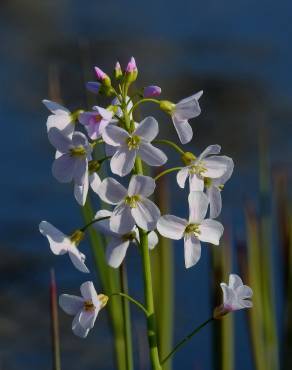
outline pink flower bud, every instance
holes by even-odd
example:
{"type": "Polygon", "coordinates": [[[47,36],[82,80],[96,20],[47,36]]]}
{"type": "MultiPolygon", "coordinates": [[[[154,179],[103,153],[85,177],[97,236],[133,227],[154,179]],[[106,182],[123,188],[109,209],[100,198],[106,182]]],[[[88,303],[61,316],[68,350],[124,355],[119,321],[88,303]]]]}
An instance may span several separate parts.
{"type": "Polygon", "coordinates": [[[117,60],[114,71],[115,75],[116,80],[117,79],[121,78],[123,74],[122,71],[121,67],[119,62],[117,60]]]}
{"type": "Polygon", "coordinates": [[[145,98],[157,97],[158,96],[161,94],[161,88],[158,86],[151,85],[144,88],[144,94],[143,94],[145,98]]]}
{"type": "Polygon", "coordinates": [[[136,63],[134,57],[131,57],[131,58],[126,68],[126,73],[131,73],[139,71],[137,69],[136,63]]]}
{"type": "Polygon", "coordinates": [[[96,73],[97,79],[101,82],[103,82],[107,77],[107,75],[98,67],[96,67],[94,68],[96,73]]]}

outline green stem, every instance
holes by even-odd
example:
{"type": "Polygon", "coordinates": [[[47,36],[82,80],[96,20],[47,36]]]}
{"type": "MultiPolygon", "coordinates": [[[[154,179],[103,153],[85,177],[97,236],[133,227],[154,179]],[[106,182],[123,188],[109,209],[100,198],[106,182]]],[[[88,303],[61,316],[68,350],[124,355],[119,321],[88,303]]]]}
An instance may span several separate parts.
{"type": "Polygon", "coordinates": [[[86,225],[79,229],[80,231],[84,232],[88,227],[97,222],[110,218],[110,216],[104,216],[106,217],[97,218],[99,219],[94,219],[90,222],[86,224],[86,225]]]}
{"type": "Polygon", "coordinates": [[[160,101],[156,99],[147,98],[143,98],[145,99],[142,99],[135,103],[131,109],[130,108],[129,114],[130,114],[141,104],[148,102],[152,102],[158,104],[160,104],[160,101]]]}
{"type": "Polygon", "coordinates": [[[160,144],[165,144],[171,147],[176,150],[179,154],[183,155],[185,153],[178,145],[173,142],[169,140],[165,140],[164,139],[160,140],[154,140],[153,143],[160,144]]]}
{"type": "Polygon", "coordinates": [[[198,332],[209,323],[213,321],[214,320],[213,316],[212,318],[210,318],[206,321],[196,328],[190,333],[174,347],[172,351],[161,361],[161,364],[163,364],[175,353],[187,342],[198,332]]]}
{"type": "Polygon", "coordinates": [[[169,173],[176,171],[178,171],[184,167],[172,167],[174,168],[167,169],[158,174],[154,179],[156,181],[161,177],[169,173]]]}
{"type": "MultiPolygon", "coordinates": [[[[152,281],[151,267],[149,251],[148,244],[148,235],[146,231],[140,228],[139,229],[140,244],[142,253],[143,272],[144,278],[144,290],[146,305],[146,309],[148,313],[147,320],[147,325],[148,339],[150,351],[150,357],[153,370],[161,370],[161,367],[159,357],[157,339],[156,321],[155,317],[154,304],[152,281]]],[[[138,156],[135,163],[135,167],[137,174],[142,174],[143,176],[143,171],[141,159],[138,156]]]]}
{"type": "MultiPolygon", "coordinates": [[[[131,323],[130,310],[129,303],[127,300],[123,300],[122,304],[123,308],[124,326],[124,333],[126,348],[126,356],[127,370],[134,370],[133,359],[132,336],[131,329],[131,323]]],[[[128,290],[127,272],[125,263],[123,263],[120,268],[120,272],[121,288],[123,292],[127,292],[128,290]]],[[[126,293],[123,294],[127,295],[126,293]]]]}
{"type": "Polygon", "coordinates": [[[138,307],[144,312],[146,316],[148,316],[148,312],[144,305],[132,297],[127,294],[123,293],[113,293],[109,298],[113,297],[114,296],[119,296],[125,298],[136,305],[138,307]]]}

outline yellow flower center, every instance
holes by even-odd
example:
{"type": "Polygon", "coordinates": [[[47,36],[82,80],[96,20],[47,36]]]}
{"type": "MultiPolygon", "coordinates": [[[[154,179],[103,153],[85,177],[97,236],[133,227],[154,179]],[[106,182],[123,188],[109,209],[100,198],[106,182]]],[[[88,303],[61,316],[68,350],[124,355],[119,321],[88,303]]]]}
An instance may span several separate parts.
{"type": "Polygon", "coordinates": [[[204,180],[204,184],[206,188],[210,188],[212,184],[212,179],[207,177],[205,177],[204,180]]]}
{"type": "Polygon", "coordinates": [[[199,162],[195,164],[190,166],[189,171],[190,174],[195,174],[201,177],[203,177],[203,175],[207,170],[206,166],[205,168],[203,162],[199,162]]]}
{"type": "Polygon", "coordinates": [[[190,224],[188,225],[187,225],[185,229],[184,234],[195,234],[193,235],[197,236],[200,234],[199,225],[200,224],[190,224]]]}
{"type": "Polygon", "coordinates": [[[100,165],[99,161],[95,160],[91,160],[90,162],[89,160],[88,167],[89,173],[92,174],[98,171],[100,167],[100,165]]]}
{"type": "Polygon", "coordinates": [[[139,136],[133,135],[135,136],[132,136],[128,138],[127,138],[126,142],[128,146],[129,150],[138,149],[139,147],[140,142],[141,140],[139,136]]]}
{"type": "Polygon", "coordinates": [[[77,147],[71,148],[70,151],[71,156],[75,156],[79,157],[84,156],[86,155],[86,151],[84,147],[83,146],[79,146],[77,147]]]}
{"type": "Polygon", "coordinates": [[[125,204],[129,206],[131,208],[136,208],[137,204],[137,203],[140,199],[139,195],[134,195],[132,196],[127,196],[125,199],[125,204]]]}
{"type": "Polygon", "coordinates": [[[80,230],[76,230],[70,237],[70,241],[75,244],[76,247],[84,237],[84,232],[83,232],[80,230]]]}
{"type": "Polygon", "coordinates": [[[84,301],[84,310],[88,312],[94,311],[95,309],[95,307],[91,300],[87,300],[89,301],[84,301]]]}

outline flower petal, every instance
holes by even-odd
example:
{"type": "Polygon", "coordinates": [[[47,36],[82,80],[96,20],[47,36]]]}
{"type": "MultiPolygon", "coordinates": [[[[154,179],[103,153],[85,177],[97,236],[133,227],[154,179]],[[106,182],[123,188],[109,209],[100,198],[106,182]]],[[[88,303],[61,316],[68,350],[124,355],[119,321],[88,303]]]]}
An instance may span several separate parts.
{"type": "Polygon", "coordinates": [[[113,125],[108,125],[103,131],[102,136],[104,141],[108,144],[112,146],[120,146],[124,144],[129,137],[129,135],[127,131],[117,126],[113,125]]]}
{"type": "Polygon", "coordinates": [[[72,323],[72,330],[75,335],[81,338],[86,338],[89,332],[89,329],[85,329],[80,325],[79,320],[79,315],[76,315],[72,323]]]}
{"type": "Polygon", "coordinates": [[[90,186],[93,191],[98,194],[98,189],[101,183],[101,180],[98,174],[96,173],[91,173],[93,174],[89,175],[89,180],[90,186]]]}
{"type": "Polygon", "coordinates": [[[201,222],[205,217],[207,212],[208,206],[208,199],[206,195],[203,192],[199,191],[190,192],[190,193],[188,197],[189,209],[189,221],[192,223],[200,224],[201,222]]]}
{"type": "Polygon", "coordinates": [[[57,150],[62,153],[67,153],[70,149],[72,145],[72,143],[70,139],[61,132],[58,128],[54,127],[48,131],[48,138],[50,142],[55,148],[57,150]]]}
{"type": "MultiPolygon", "coordinates": [[[[94,223],[94,227],[99,231],[108,236],[118,237],[116,236],[120,235],[114,232],[110,229],[110,218],[108,218],[94,223]]],[[[97,219],[105,217],[110,217],[112,216],[112,212],[107,210],[101,210],[97,212],[95,216],[95,219],[97,219]]]]}
{"type": "Polygon", "coordinates": [[[221,283],[220,285],[222,289],[223,293],[223,299],[224,305],[230,305],[232,308],[236,300],[234,292],[231,288],[224,283],[221,283]]]}
{"type": "Polygon", "coordinates": [[[221,177],[224,175],[228,168],[229,164],[229,158],[225,156],[214,156],[204,159],[202,162],[206,170],[204,173],[204,177],[217,178],[221,177]]]}
{"type": "Polygon", "coordinates": [[[154,117],[149,116],[140,122],[136,130],[135,130],[133,135],[136,135],[144,139],[145,141],[150,142],[158,135],[159,129],[158,123],[154,117]]]}
{"type": "Polygon", "coordinates": [[[136,150],[129,150],[128,146],[124,145],[119,147],[111,159],[110,164],[111,170],[113,173],[118,175],[122,177],[130,173],[131,170],[133,169],[136,156],[136,150]]]}
{"type": "Polygon", "coordinates": [[[97,294],[94,285],[92,281],[85,281],[80,287],[81,294],[84,299],[85,300],[94,302],[96,300],[97,294]]]}
{"type": "Polygon", "coordinates": [[[70,138],[72,135],[74,131],[75,126],[70,115],[63,114],[59,114],[57,115],[50,115],[47,120],[46,127],[47,125],[47,131],[51,130],[52,128],[56,128],[62,132],[62,134],[70,138]]]}
{"type": "Polygon", "coordinates": [[[94,327],[94,323],[95,323],[98,311],[97,310],[91,311],[82,310],[80,313],[79,318],[79,322],[82,327],[86,330],[88,329],[92,329],[94,327]]]}
{"type": "Polygon", "coordinates": [[[210,218],[216,218],[220,215],[222,207],[222,203],[221,192],[216,186],[211,186],[211,187],[207,189],[207,195],[209,199],[210,207],[210,218]]]}
{"type": "Polygon", "coordinates": [[[138,149],[138,153],[143,161],[147,163],[148,165],[153,166],[160,166],[166,163],[167,161],[167,156],[159,149],[148,143],[144,141],[141,141],[141,142],[138,149]]]}
{"type": "Polygon", "coordinates": [[[114,268],[118,268],[124,260],[127,250],[129,246],[129,240],[123,241],[123,239],[121,238],[112,238],[106,249],[106,256],[107,262],[110,266],[114,268]]]}
{"type": "Polygon", "coordinates": [[[156,186],[154,179],[148,176],[138,175],[133,175],[131,178],[129,185],[128,191],[128,195],[130,196],[137,195],[141,195],[145,197],[147,197],[151,195],[154,191],[156,186]]]}
{"type": "Polygon", "coordinates": [[[157,225],[157,229],[162,236],[166,237],[171,239],[178,240],[182,238],[186,227],[188,222],[184,219],[171,215],[164,215],[159,218],[157,225]]]}
{"type": "Polygon", "coordinates": [[[85,203],[87,198],[89,184],[88,183],[88,176],[85,176],[83,185],[80,185],[74,184],[74,194],[75,198],[79,205],[84,206],[85,203]]]}
{"type": "Polygon", "coordinates": [[[183,188],[185,187],[185,183],[187,178],[189,174],[189,169],[186,167],[185,167],[178,171],[178,172],[176,177],[178,185],[179,185],[179,187],[183,188]]]}
{"type": "Polygon", "coordinates": [[[127,195],[127,190],[116,180],[114,178],[108,177],[103,180],[100,185],[98,189],[98,194],[100,198],[104,201],[109,204],[117,204],[122,201],[122,199],[126,197],[127,195]]]}
{"type": "Polygon", "coordinates": [[[199,161],[210,155],[215,155],[219,154],[221,150],[221,146],[216,144],[215,145],[211,145],[209,146],[199,155],[198,160],[199,161]]]}
{"type": "Polygon", "coordinates": [[[190,192],[191,191],[203,191],[204,189],[204,180],[195,174],[190,174],[189,179],[190,192]]]}
{"type": "Polygon", "coordinates": [[[219,245],[221,236],[222,236],[224,229],[224,228],[220,222],[210,219],[206,219],[204,220],[203,220],[199,227],[200,231],[200,233],[198,237],[201,241],[206,242],[208,242],[215,245],[219,245]]]}
{"type": "Polygon", "coordinates": [[[131,208],[126,205],[124,204],[126,203],[122,203],[116,207],[113,212],[113,214],[110,219],[110,229],[114,232],[120,234],[124,234],[131,231],[135,225],[135,221],[132,215],[131,208]]]}
{"type": "Polygon", "coordinates": [[[223,176],[215,180],[217,184],[218,181],[218,185],[224,185],[230,178],[233,172],[234,168],[234,164],[233,160],[229,157],[225,157],[227,156],[223,157],[225,158],[227,166],[227,170],[226,171],[223,175],[223,176]]]}
{"type": "Polygon", "coordinates": [[[52,173],[53,175],[59,182],[64,183],[71,182],[73,178],[73,174],[75,166],[75,158],[73,157],[69,154],[64,154],[54,160],[52,167],[52,173]]]}
{"type": "Polygon", "coordinates": [[[153,250],[158,243],[159,242],[158,237],[155,231],[151,231],[148,235],[148,246],[149,250],[153,250]]]}
{"type": "Polygon", "coordinates": [[[142,198],[141,200],[137,202],[137,206],[136,207],[131,209],[131,212],[134,219],[137,225],[141,228],[148,231],[152,230],[156,228],[157,222],[160,216],[160,211],[159,209],[153,202],[146,198],[142,198]]]}
{"type": "Polygon", "coordinates": [[[195,265],[199,260],[201,256],[201,247],[199,239],[198,239],[193,235],[195,234],[186,234],[184,238],[184,248],[185,268],[189,268],[195,265]]]}
{"type": "Polygon", "coordinates": [[[243,283],[241,278],[236,274],[230,274],[229,277],[229,286],[230,288],[235,290],[236,289],[241,286],[243,286],[243,283]]]}
{"type": "Polygon", "coordinates": [[[239,298],[242,299],[251,298],[253,296],[253,292],[251,288],[250,287],[246,285],[241,285],[243,286],[239,286],[236,290],[236,294],[238,294],[239,298]]]}
{"type": "Polygon", "coordinates": [[[181,142],[183,144],[185,144],[191,141],[193,136],[193,132],[192,128],[188,122],[187,120],[181,120],[179,119],[175,116],[172,117],[172,118],[174,126],[181,142]]]}
{"type": "Polygon", "coordinates": [[[84,262],[86,258],[85,259],[85,255],[80,252],[74,245],[71,249],[68,250],[69,258],[70,256],[71,261],[75,268],[84,273],[88,273],[90,272],[84,262]]]}
{"type": "Polygon", "coordinates": [[[41,101],[46,107],[49,110],[56,115],[66,115],[70,114],[70,111],[68,109],[61,105],[55,102],[45,99],[41,101]]]}
{"type": "Polygon", "coordinates": [[[199,97],[203,94],[200,95],[201,91],[191,96],[180,101],[176,104],[176,112],[175,112],[179,118],[179,119],[184,120],[197,117],[201,113],[201,109],[198,102],[198,95],[199,97]]]}
{"type": "MultiPolygon", "coordinates": [[[[73,177],[74,183],[80,186],[83,186],[85,180],[85,178],[88,183],[88,162],[87,158],[83,157],[76,157],[74,162],[73,177]]],[[[88,189],[88,185],[87,183],[87,187],[88,189]]]]}
{"type": "Polygon", "coordinates": [[[84,300],[81,297],[73,295],[63,294],[59,296],[59,304],[62,309],[68,314],[71,315],[75,315],[82,309],[84,304],[84,300]]]}
{"type": "Polygon", "coordinates": [[[48,239],[50,246],[50,248],[54,254],[59,255],[65,254],[70,246],[70,241],[68,237],[60,231],[57,229],[51,224],[46,221],[42,221],[39,225],[39,230],[43,236],[44,235],[48,239]]]}

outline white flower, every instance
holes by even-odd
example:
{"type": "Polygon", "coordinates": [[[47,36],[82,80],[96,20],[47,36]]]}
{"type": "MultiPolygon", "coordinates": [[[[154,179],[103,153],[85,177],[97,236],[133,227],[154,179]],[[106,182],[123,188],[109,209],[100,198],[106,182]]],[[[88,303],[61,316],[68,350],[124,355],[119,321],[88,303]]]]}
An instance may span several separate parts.
{"type": "MultiPolygon", "coordinates": [[[[186,167],[182,168],[177,174],[177,182],[180,187],[184,189],[186,180],[189,176],[189,181],[190,191],[203,191],[205,185],[211,185],[215,179],[214,185],[219,190],[218,186],[223,185],[222,181],[226,181],[231,175],[234,167],[233,160],[226,156],[216,156],[220,153],[221,147],[218,145],[209,145],[197,158],[191,153],[185,153],[185,161],[189,163],[186,167]]],[[[219,215],[221,210],[221,202],[219,205],[218,193],[214,194],[214,188],[208,192],[208,196],[211,201],[211,216],[212,218],[219,215]]]]}
{"type": "Polygon", "coordinates": [[[160,212],[157,206],[147,198],[154,192],[155,186],[155,182],[151,177],[139,175],[135,175],[131,177],[128,190],[117,181],[110,177],[103,180],[98,189],[98,194],[102,200],[109,204],[116,205],[116,206],[110,219],[110,226],[111,230],[117,233],[126,233],[131,231],[134,227],[135,223],[141,228],[148,231],[155,229],[160,212]]]}
{"type": "Polygon", "coordinates": [[[214,318],[216,319],[220,318],[226,314],[230,312],[238,310],[247,308],[251,308],[253,305],[249,299],[252,297],[253,293],[252,289],[248,286],[243,284],[242,280],[238,275],[234,274],[230,274],[229,279],[229,286],[225,283],[221,283],[220,285],[223,291],[223,304],[220,306],[215,308],[214,313],[214,318]]]}
{"type": "Polygon", "coordinates": [[[201,91],[193,95],[178,102],[175,106],[171,114],[172,120],[180,140],[182,144],[185,144],[192,140],[193,134],[192,128],[187,120],[194,118],[201,114],[201,110],[198,101],[202,95],[204,91],[201,91]]]}
{"type": "Polygon", "coordinates": [[[122,176],[128,175],[133,168],[136,156],[139,155],[144,162],[151,166],[162,166],[167,160],[166,155],[159,149],[155,147],[150,143],[158,134],[158,122],[152,117],[146,117],[130,135],[126,130],[114,125],[108,125],[103,131],[102,136],[105,142],[109,145],[115,147],[115,152],[110,162],[111,171],[115,174],[122,176]]]}
{"type": "Polygon", "coordinates": [[[66,136],[72,136],[73,133],[75,128],[74,122],[75,118],[74,117],[68,109],[57,103],[56,103],[46,99],[42,101],[43,103],[53,114],[48,117],[47,122],[47,131],[49,131],[53,127],[58,129],[66,136]]]}
{"type": "Polygon", "coordinates": [[[157,229],[161,235],[171,239],[178,240],[184,238],[184,246],[185,264],[186,268],[192,267],[194,265],[199,261],[201,254],[201,248],[200,241],[207,242],[218,245],[224,229],[221,223],[211,219],[204,219],[206,215],[208,206],[208,197],[202,192],[196,191],[198,192],[191,192],[188,197],[189,207],[189,220],[184,219],[171,215],[165,215],[160,218],[157,225],[157,229]]]}
{"type": "Polygon", "coordinates": [[[108,300],[108,296],[101,294],[97,294],[93,284],[90,280],[81,285],[80,289],[81,293],[81,297],[79,296],[64,294],[60,295],[59,300],[59,305],[67,314],[75,316],[72,323],[72,329],[75,335],[84,338],[88,335],[89,330],[93,328],[96,319],[99,312],[106,304],[108,300]]]}
{"type": "Polygon", "coordinates": [[[74,184],[74,194],[75,198],[80,205],[83,207],[86,201],[89,187],[96,193],[98,193],[98,188],[101,183],[101,180],[99,176],[96,172],[96,171],[100,165],[97,161],[93,160],[89,162],[88,167],[88,172],[86,177],[85,175],[84,181],[82,185],[74,184]]]}
{"type": "Polygon", "coordinates": [[[89,271],[85,264],[85,255],[80,252],[77,247],[80,242],[83,238],[84,234],[82,231],[78,230],[74,232],[70,237],[66,235],[57,229],[51,224],[46,221],[42,221],[39,225],[39,231],[48,239],[51,251],[56,255],[62,255],[68,253],[71,260],[74,266],[80,271],[85,273],[89,273],[89,271]]]}
{"type": "MultiPolygon", "coordinates": [[[[130,243],[137,244],[137,240],[139,243],[139,234],[138,230],[136,226],[129,232],[124,234],[120,233],[113,232],[110,227],[110,219],[106,219],[98,222],[94,224],[96,229],[111,238],[107,246],[106,251],[106,258],[109,265],[114,268],[118,268],[124,260],[126,253],[130,243]]],[[[148,235],[148,246],[151,251],[154,248],[158,242],[157,234],[152,230],[148,235]]],[[[105,210],[100,210],[95,214],[95,220],[103,217],[112,217],[112,212],[105,210]]]]}
{"type": "Polygon", "coordinates": [[[72,138],[65,136],[58,128],[51,128],[48,133],[48,137],[50,142],[56,149],[59,153],[53,164],[52,171],[54,176],[59,182],[66,183],[74,180],[74,183],[78,185],[83,185],[85,180],[88,175],[88,162],[91,158],[92,149],[85,135],[80,132],[73,132],[72,138]]]}

